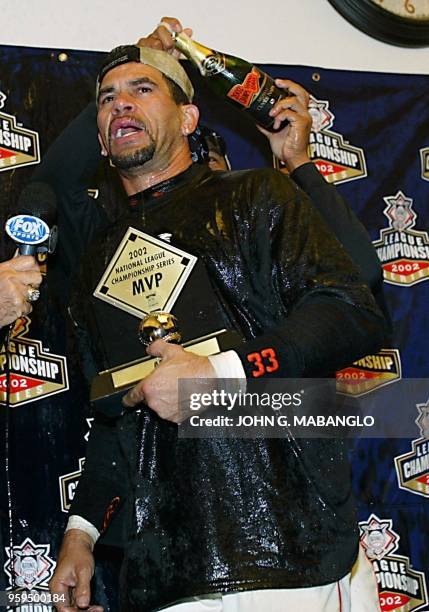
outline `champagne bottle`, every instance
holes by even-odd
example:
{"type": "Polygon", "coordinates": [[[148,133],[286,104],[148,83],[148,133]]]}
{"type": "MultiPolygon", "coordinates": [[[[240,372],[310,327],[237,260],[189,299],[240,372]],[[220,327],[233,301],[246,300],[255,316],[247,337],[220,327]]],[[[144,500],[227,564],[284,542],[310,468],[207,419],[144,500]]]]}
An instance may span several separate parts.
{"type": "Polygon", "coordinates": [[[249,114],[258,124],[269,130],[273,129],[274,118],[270,116],[269,112],[277,101],[287,96],[287,92],[278,88],[270,76],[255,66],[245,60],[210,49],[191,39],[183,32],[179,33],[172,32],[176,48],[193,63],[197,66],[203,77],[207,77],[207,83],[213,89],[215,93],[223,97],[237,107],[249,114]]]}

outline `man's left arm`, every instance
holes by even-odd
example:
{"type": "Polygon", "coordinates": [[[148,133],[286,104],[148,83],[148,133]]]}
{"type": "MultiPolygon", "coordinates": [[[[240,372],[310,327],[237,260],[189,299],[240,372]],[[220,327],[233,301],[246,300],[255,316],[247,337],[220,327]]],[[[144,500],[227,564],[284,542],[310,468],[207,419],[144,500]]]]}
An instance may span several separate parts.
{"type": "Polygon", "coordinates": [[[293,196],[290,180],[278,173],[273,173],[270,182],[270,199],[273,203],[266,215],[270,220],[264,234],[254,235],[253,240],[258,246],[258,267],[267,256],[267,246],[263,243],[269,241],[269,263],[265,263],[265,275],[271,273],[271,282],[277,289],[282,301],[278,311],[288,313],[278,323],[266,328],[265,334],[245,343],[243,347],[237,349],[248,376],[254,376],[252,366],[248,358],[250,350],[258,354],[266,348],[273,348],[280,368],[268,375],[284,377],[319,376],[328,376],[362,356],[378,350],[382,344],[386,330],[385,321],[367,286],[362,280],[358,270],[306,195],[296,188],[293,196]],[[289,201],[285,203],[283,199],[289,192],[289,201]]]}
{"type": "Polygon", "coordinates": [[[368,233],[355,214],[333,184],[329,184],[320,173],[309,157],[308,151],[310,134],[312,126],[312,118],[308,110],[310,99],[308,92],[300,85],[287,79],[276,79],[276,85],[287,92],[288,96],[276,103],[271,112],[276,122],[274,127],[280,127],[280,122],[286,120],[286,126],[277,132],[272,132],[259,128],[267,137],[273,153],[284,165],[280,172],[289,173],[293,181],[311,198],[312,202],[343,246],[355,264],[360,268],[363,278],[373,292],[378,290],[382,277],[382,268],[368,233]]]}

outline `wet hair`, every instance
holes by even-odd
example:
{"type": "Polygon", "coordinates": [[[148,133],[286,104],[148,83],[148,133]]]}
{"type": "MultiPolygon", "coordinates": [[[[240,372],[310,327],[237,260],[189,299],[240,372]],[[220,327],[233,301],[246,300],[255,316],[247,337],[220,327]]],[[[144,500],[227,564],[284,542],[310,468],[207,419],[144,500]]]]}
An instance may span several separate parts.
{"type": "Polygon", "coordinates": [[[167,84],[172,98],[175,103],[178,105],[190,104],[185,94],[182,90],[175,82],[165,75],[162,75],[167,84]]]}

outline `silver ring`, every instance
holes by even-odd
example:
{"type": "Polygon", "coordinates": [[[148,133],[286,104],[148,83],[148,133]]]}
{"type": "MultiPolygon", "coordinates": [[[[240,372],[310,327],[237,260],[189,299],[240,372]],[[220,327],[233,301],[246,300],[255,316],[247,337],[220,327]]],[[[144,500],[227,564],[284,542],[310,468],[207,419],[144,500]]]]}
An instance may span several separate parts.
{"type": "Polygon", "coordinates": [[[40,295],[40,291],[37,289],[33,287],[29,287],[27,291],[27,301],[31,303],[36,301],[39,299],[40,295]]]}

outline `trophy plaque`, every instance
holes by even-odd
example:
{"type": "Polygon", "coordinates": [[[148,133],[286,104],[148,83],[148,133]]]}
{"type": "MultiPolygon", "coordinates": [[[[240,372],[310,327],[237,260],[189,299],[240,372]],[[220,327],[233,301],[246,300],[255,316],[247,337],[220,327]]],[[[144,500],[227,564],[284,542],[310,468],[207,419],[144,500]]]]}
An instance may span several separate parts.
{"type": "MultiPolygon", "coordinates": [[[[125,392],[151,373],[158,364],[159,358],[146,356],[144,357],[99,373],[92,382],[90,398],[98,411],[109,417],[116,417],[121,415],[124,410],[121,403],[121,398],[125,392]]],[[[144,346],[148,346],[156,340],[161,339],[168,342],[179,343],[181,338],[176,318],[168,312],[154,312],[146,316],[141,322],[138,329],[139,338],[144,346]]],[[[183,348],[202,356],[207,356],[232,349],[240,342],[240,336],[235,332],[223,329],[182,344],[183,348]]]]}

